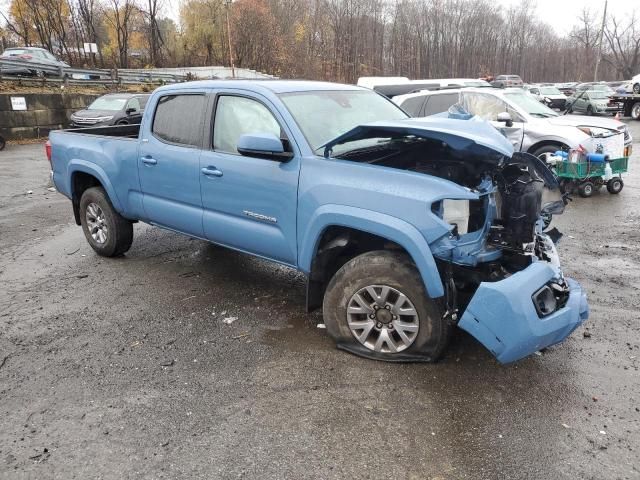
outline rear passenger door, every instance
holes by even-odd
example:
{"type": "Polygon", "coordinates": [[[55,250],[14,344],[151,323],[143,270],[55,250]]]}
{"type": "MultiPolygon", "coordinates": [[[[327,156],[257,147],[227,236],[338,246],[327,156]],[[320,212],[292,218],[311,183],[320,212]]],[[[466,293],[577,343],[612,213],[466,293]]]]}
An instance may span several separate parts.
{"type": "Polygon", "coordinates": [[[144,127],[139,152],[138,167],[143,198],[143,206],[148,219],[151,223],[203,238],[202,217],[202,204],[200,190],[200,157],[203,139],[205,111],[208,98],[205,91],[182,92],[178,94],[168,93],[160,97],[155,105],[150,105],[154,110],[150,118],[150,128],[144,127]]]}

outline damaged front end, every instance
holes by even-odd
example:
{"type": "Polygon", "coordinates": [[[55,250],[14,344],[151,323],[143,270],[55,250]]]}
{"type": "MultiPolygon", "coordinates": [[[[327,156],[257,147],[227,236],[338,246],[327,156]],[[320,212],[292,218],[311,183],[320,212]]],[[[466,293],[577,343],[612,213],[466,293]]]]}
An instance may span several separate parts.
{"type": "Polygon", "coordinates": [[[565,205],[557,182],[537,158],[526,154],[514,154],[504,165],[495,171],[492,178],[486,177],[477,188],[476,216],[485,216],[481,225],[473,216],[474,207],[470,207],[468,216],[464,214],[465,209],[457,205],[453,217],[447,216],[447,207],[452,201],[443,200],[434,204],[433,211],[450,227],[450,233],[431,243],[433,255],[439,260],[440,271],[447,289],[447,315],[491,351],[501,363],[505,363],[517,360],[562,341],[589,316],[586,295],[577,282],[563,276],[555,246],[561,235],[555,228],[545,233],[544,216],[562,213],[565,205]],[[458,220],[464,225],[461,232],[459,224],[451,220],[458,220]]]}
{"type": "Polygon", "coordinates": [[[324,155],[436,176],[466,188],[453,198],[433,198],[428,214],[434,220],[423,231],[436,261],[445,290],[446,318],[471,334],[504,363],[520,359],[563,340],[589,316],[586,296],[577,282],[563,275],[555,246],[561,235],[555,228],[547,230],[551,215],[563,213],[565,202],[556,177],[537,157],[524,153],[514,153],[511,144],[485,121],[436,118],[391,122],[381,122],[360,126],[326,145],[324,155]],[[360,146],[335,155],[334,147],[350,142],[359,142],[360,146]]]}

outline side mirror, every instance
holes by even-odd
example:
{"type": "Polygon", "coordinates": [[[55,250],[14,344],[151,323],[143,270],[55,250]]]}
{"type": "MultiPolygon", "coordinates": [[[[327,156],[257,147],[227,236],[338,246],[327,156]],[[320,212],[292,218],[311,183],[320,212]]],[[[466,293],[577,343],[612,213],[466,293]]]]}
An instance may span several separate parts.
{"type": "Polygon", "coordinates": [[[127,108],[125,112],[127,114],[125,115],[130,115],[138,110],[134,108],[127,108]]]}
{"type": "Polygon", "coordinates": [[[244,156],[253,156],[281,162],[287,161],[293,157],[293,153],[285,151],[282,140],[272,133],[252,133],[242,135],[238,140],[236,148],[239,153],[244,156]]]}
{"type": "Polygon", "coordinates": [[[505,123],[506,128],[507,127],[512,127],[513,125],[513,121],[509,113],[507,112],[500,112],[497,116],[497,121],[500,122],[505,123]]]}

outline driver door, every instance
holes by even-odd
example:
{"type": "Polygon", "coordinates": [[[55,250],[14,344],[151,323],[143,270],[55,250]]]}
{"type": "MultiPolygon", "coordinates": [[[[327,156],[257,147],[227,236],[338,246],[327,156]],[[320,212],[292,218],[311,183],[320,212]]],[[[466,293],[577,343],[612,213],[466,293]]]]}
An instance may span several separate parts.
{"type": "Polygon", "coordinates": [[[298,179],[300,168],[300,156],[286,138],[291,138],[283,120],[267,100],[242,91],[225,90],[217,92],[212,114],[213,131],[207,147],[200,156],[200,188],[204,211],[203,220],[204,236],[212,242],[291,265],[297,264],[297,241],[296,222],[298,179]],[[286,149],[293,152],[294,156],[286,161],[282,161],[237,153],[237,143],[242,134],[271,133],[282,139],[286,149]]]}
{"type": "Polygon", "coordinates": [[[521,150],[524,133],[524,121],[517,112],[510,107],[501,99],[495,96],[489,94],[472,92],[462,92],[462,103],[465,109],[470,113],[480,117],[492,124],[497,129],[512,143],[515,151],[521,150]],[[497,121],[498,113],[509,112],[513,122],[511,126],[507,126],[506,123],[497,121]]]}

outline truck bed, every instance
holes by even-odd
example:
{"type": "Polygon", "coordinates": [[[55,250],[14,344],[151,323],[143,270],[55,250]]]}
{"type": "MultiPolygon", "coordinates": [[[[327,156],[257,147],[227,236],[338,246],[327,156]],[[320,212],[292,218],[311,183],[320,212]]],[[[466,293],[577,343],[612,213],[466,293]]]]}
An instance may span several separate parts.
{"type": "Polygon", "coordinates": [[[126,125],[107,126],[93,127],[81,127],[65,129],[64,132],[85,134],[110,137],[131,138],[138,138],[140,128],[140,124],[130,124],[126,125]]]}

